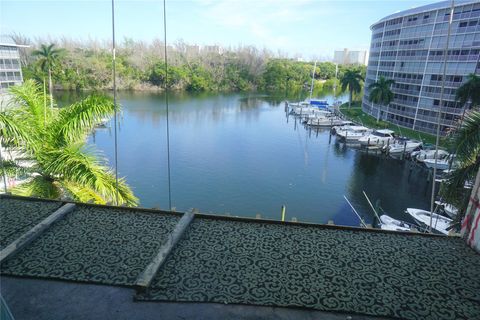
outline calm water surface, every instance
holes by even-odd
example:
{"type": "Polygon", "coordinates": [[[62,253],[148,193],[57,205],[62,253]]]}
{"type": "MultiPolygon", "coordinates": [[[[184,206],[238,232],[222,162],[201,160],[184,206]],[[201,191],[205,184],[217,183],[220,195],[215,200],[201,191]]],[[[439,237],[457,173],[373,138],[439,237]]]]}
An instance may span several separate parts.
{"type": "MultiPolygon", "coordinates": [[[[254,217],[258,212],[265,218],[280,219],[281,206],[286,204],[288,221],[294,216],[300,221],[320,223],[333,219],[336,224],[347,225],[358,225],[359,221],[344,199],[344,194],[368,221],[372,221],[372,213],[363,195],[363,189],[375,203],[379,199],[381,207],[392,216],[411,221],[403,212],[408,207],[429,208],[429,185],[426,181],[427,171],[416,168],[410,173],[408,163],[362,152],[345,146],[329,135],[329,131],[308,131],[291,116],[287,117],[282,100],[259,94],[236,94],[198,95],[178,94],[170,96],[169,112],[171,155],[171,179],[172,205],[178,210],[197,208],[202,212],[254,217]]],[[[163,94],[120,93],[119,99],[123,107],[118,136],[119,146],[119,175],[125,177],[143,207],[168,208],[167,156],[166,139],[166,110],[163,94]]],[[[113,129],[100,129],[89,140],[105,153],[113,167],[113,129]]],[[[332,102],[332,96],[327,94],[322,97],[332,102]]]]}

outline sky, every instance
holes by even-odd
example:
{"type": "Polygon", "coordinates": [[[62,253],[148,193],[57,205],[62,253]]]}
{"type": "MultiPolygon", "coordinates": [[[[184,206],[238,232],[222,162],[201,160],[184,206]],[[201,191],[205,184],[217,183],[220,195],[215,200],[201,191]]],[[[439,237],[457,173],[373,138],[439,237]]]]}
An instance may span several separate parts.
{"type": "MultiPolygon", "coordinates": [[[[365,0],[346,1],[340,0],[166,0],[167,30],[167,44],[182,40],[190,44],[206,45],[217,44],[225,47],[243,45],[253,45],[260,49],[266,48],[275,53],[307,59],[327,59],[333,57],[333,51],[345,48],[356,49],[368,49],[371,35],[370,25],[389,14],[434,2],[415,0],[385,0],[381,1],[365,0]]],[[[20,0],[0,0],[0,34],[18,33],[31,39],[65,37],[76,39],[86,39],[107,40],[111,39],[111,2],[107,0],[26,1],[20,0]]],[[[115,18],[117,42],[127,38],[146,41],[163,38],[163,2],[159,0],[115,0],[115,18]]]]}

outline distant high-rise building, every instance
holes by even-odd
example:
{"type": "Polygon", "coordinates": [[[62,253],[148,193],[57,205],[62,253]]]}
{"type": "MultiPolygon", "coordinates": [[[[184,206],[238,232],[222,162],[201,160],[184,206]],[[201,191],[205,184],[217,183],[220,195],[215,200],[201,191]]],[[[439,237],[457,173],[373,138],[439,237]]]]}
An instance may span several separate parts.
{"type": "Polygon", "coordinates": [[[222,52],[222,48],[218,45],[204,45],[206,46],[202,46],[201,51],[207,53],[221,54],[222,52]]]}
{"type": "Polygon", "coordinates": [[[407,10],[385,17],[371,26],[372,33],[369,60],[365,83],[365,92],[362,105],[364,111],[374,116],[402,126],[429,133],[436,133],[437,127],[438,112],[441,111],[441,132],[445,133],[450,127],[456,126],[465,108],[454,100],[456,91],[467,79],[469,73],[480,73],[480,2],[476,0],[456,0],[455,4],[448,51],[446,59],[446,76],[443,80],[445,52],[450,14],[451,1],[444,1],[407,10]],[[368,86],[376,81],[381,76],[396,81],[392,88],[394,99],[387,108],[371,103],[368,98],[369,94],[368,86]],[[443,102],[440,102],[443,82],[444,86],[443,102]]]}
{"type": "Polygon", "coordinates": [[[190,56],[194,56],[198,55],[200,51],[200,47],[197,45],[187,45],[185,49],[185,53],[190,56]]]}
{"type": "Polygon", "coordinates": [[[343,65],[365,65],[367,64],[368,54],[367,56],[367,51],[363,50],[350,50],[346,48],[344,49],[339,51],[335,51],[334,54],[334,62],[343,65]]]}
{"type": "Polygon", "coordinates": [[[5,41],[1,41],[0,44],[0,93],[5,92],[8,87],[15,85],[21,84],[23,80],[20,62],[20,57],[18,48],[21,46],[5,41]]]}

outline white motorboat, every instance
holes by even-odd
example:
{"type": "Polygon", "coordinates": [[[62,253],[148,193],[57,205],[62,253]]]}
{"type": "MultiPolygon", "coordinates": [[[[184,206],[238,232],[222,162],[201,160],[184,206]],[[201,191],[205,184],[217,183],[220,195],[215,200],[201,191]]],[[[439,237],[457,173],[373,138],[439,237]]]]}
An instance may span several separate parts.
{"type": "Polygon", "coordinates": [[[444,212],[450,217],[453,218],[458,214],[458,208],[450,204],[443,202],[439,201],[435,201],[435,204],[442,207],[444,212]]]}
{"type": "Polygon", "coordinates": [[[292,113],[296,115],[304,115],[313,114],[313,113],[316,109],[316,108],[309,106],[297,106],[292,108],[292,113]]]}
{"type": "Polygon", "coordinates": [[[337,136],[340,140],[344,140],[346,142],[350,142],[357,141],[364,136],[372,132],[372,130],[366,127],[362,126],[345,126],[347,127],[336,130],[336,134],[337,136]]]}
{"type": "Polygon", "coordinates": [[[364,136],[357,140],[359,141],[361,145],[368,146],[385,146],[394,141],[395,139],[394,131],[386,129],[381,129],[383,130],[376,130],[369,134],[364,136]]]}
{"type": "Polygon", "coordinates": [[[380,220],[381,222],[380,227],[382,230],[399,231],[410,231],[411,229],[410,225],[407,223],[403,221],[397,220],[387,215],[382,215],[380,216],[380,220]]]}
{"type": "Polygon", "coordinates": [[[435,213],[431,214],[431,212],[425,210],[413,208],[407,208],[406,211],[416,222],[422,225],[429,227],[430,225],[430,217],[432,217],[432,228],[437,231],[443,234],[448,235],[449,231],[448,229],[452,221],[453,220],[443,216],[435,213]]]}
{"type": "Polygon", "coordinates": [[[318,117],[316,118],[311,118],[307,121],[307,125],[312,126],[322,126],[326,127],[331,126],[337,126],[342,124],[343,120],[339,118],[335,117],[318,117]]]}
{"type": "MultiPolygon", "coordinates": [[[[416,151],[411,153],[412,158],[419,162],[423,162],[427,159],[434,159],[435,157],[435,150],[419,150],[421,151],[416,151]]],[[[449,155],[447,151],[439,149],[438,152],[437,159],[443,159],[449,155]]]]}
{"type": "Polygon", "coordinates": [[[455,168],[457,166],[457,162],[455,160],[455,155],[450,155],[442,159],[436,159],[438,160],[432,159],[426,159],[422,162],[428,167],[426,168],[433,168],[435,167],[440,170],[446,170],[451,168],[455,168]]]}
{"type": "Polygon", "coordinates": [[[348,128],[348,127],[355,126],[355,123],[354,123],[350,121],[344,120],[342,124],[335,126],[332,127],[332,134],[336,134],[337,131],[344,130],[348,128]]]}
{"type": "Polygon", "coordinates": [[[422,146],[422,142],[415,140],[410,140],[403,138],[395,140],[394,144],[389,145],[387,151],[389,154],[394,155],[398,155],[404,153],[410,153],[419,148],[422,146]]]}
{"type": "Polygon", "coordinates": [[[331,112],[326,110],[322,110],[316,109],[318,110],[314,110],[304,115],[304,118],[308,119],[326,117],[332,117],[336,116],[331,112]]]}

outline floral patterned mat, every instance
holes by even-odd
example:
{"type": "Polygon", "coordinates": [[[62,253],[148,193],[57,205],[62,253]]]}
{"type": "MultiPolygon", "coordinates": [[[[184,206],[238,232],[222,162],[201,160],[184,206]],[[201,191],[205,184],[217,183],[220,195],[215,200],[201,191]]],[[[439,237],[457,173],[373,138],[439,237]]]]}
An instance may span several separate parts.
{"type": "MultiPolygon", "coordinates": [[[[464,244],[463,239],[374,232],[317,226],[293,225],[207,218],[197,216],[157,274],[148,291],[135,297],[137,301],[168,301],[207,302],[305,308],[411,319],[480,319],[480,256],[464,244]]],[[[179,220],[179,216],[124,208],[107,208],[78,205],[76,209],[57,222],[24,249],[2,263],[0,270],[2,274],[103,284],[132,286],[138,276],[150,262],[179,220]]],[[[61,203],[28,201],[0,198],[1,244],[10,243],[15,234],[21,234],[56,209],[61,203]]]]}
{"type": "Polygon", "coordinates": [[[61,220],[57,222],[41,236],[22,251],[8,259],[1,266],[2,274],[99,283],[117,285],[133,285],[137,277],[151,261],[178,221],[178,216],[136,211],[125,209],[113,209],[94,207],[80,206],[61,220]]]}
{"type": "Polygon", "coordinates": [[[202,219],[197,218],[159,272],[147,294],[137,295],[136,300],[208,302],[311,308],[329,311],[338,311],[413,319],[480,319],[480,255],[476,254],[458,238],[412,236],[312,227],[202,219]]]}
{"type": "Polygon", "coordinates": [[[61,206],[61,203],[57,202],[35,201],[29,201],[14,199],[0,198],[0,250],[2,249],[18,238],[48,216],[61,206]]]}

